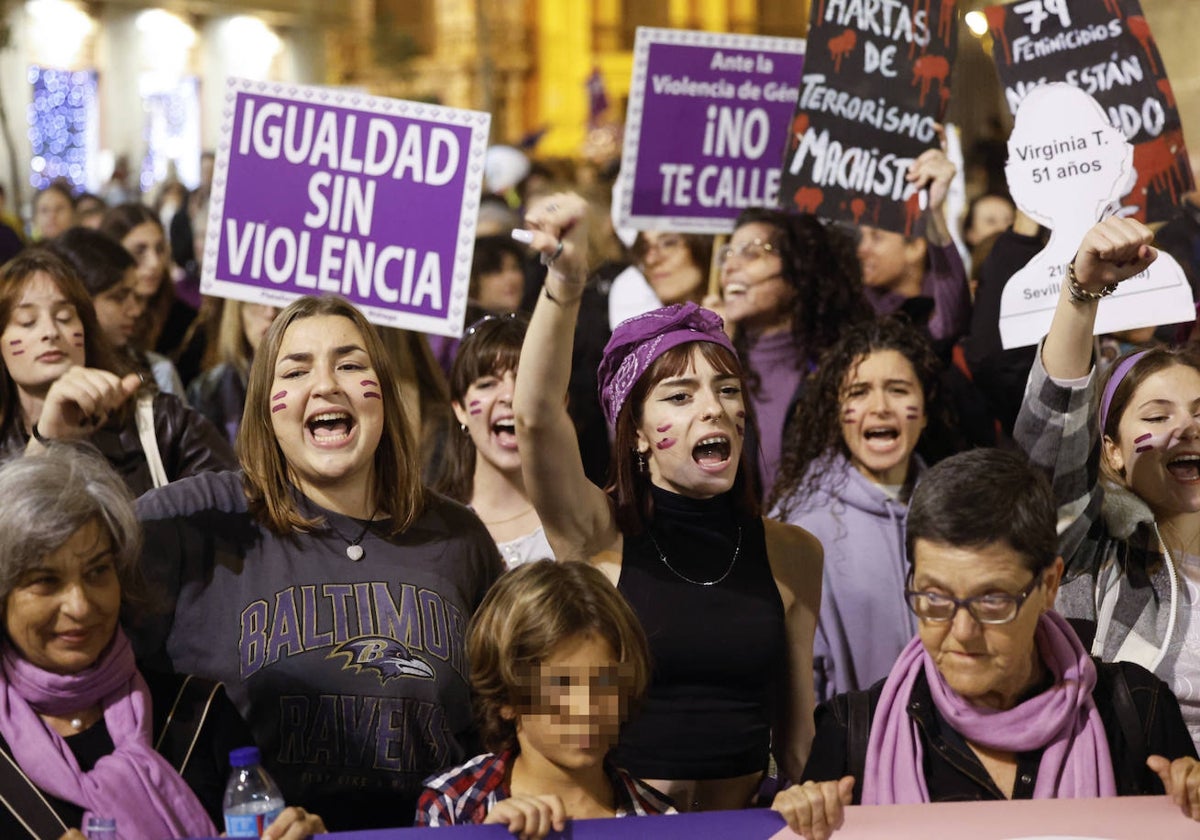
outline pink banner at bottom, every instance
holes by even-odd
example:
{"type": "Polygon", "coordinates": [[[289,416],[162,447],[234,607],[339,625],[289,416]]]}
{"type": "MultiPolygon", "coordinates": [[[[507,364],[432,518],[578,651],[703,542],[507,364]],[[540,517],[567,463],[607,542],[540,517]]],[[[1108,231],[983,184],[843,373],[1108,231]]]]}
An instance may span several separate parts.
{"type": "MultiPolygon", "coordinates": [[[[1098,799],[1077,799],[942,803],[926,805],[860,806],[847,809],[844,827],[834,835],[835,840],[903,840],[907,838],[968,838],[972,840],[1186,840],[1200,840],[1200,823],[1190,820],[1165,795],[1098,799]]],[[[770,840],[789,840],[800,836],[784,828],[771,836],[770,840]]]]}

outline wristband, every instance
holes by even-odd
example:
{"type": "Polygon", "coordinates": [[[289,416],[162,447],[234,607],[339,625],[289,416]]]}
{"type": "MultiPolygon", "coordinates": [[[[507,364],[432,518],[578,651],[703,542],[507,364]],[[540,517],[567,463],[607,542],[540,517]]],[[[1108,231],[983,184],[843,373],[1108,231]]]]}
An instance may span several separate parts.
{"type": "Polygon", "coordinates": [[[35,422],[31,428],[31,432],[32,438],[38,442],[41,446],[48,447],[54,442],[52,440],[45,437],[41,434],[38,428],[38,424],[35,422]]]}

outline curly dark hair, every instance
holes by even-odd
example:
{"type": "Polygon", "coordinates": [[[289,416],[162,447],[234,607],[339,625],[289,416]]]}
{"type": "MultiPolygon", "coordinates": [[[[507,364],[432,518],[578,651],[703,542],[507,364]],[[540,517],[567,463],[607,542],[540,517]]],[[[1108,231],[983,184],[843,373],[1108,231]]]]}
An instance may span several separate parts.
{"type": "MultiPolygon", "coordinates": [[[[795,346],[803,351],[795,359],[796,369],[807,371],[834,342],[845,328],[871,319],[875,316],[862,291],[861,270],[853,238],[841,229],[807,213],[793,214],[767,208],[747,208],[737,217],[735,228],[752,223],[762,223],[775,229],[770,243],[777,249],[782,263],[782,276],[797,292],[793,302],[792,335],[795,346]]],[[[748,337],[740,330],[734,344],[741,358],[747,358],[748,337]]],[[[748,370],[747,385],[756,395],[761,383],[756,371],[748,370]]]]}
{"type": "Polygon", "coordinates": [[[904,356],[912,366],[924,396],[927,424],[921,439],[941,436],[951,425],[947,409],[942,402],[940,383],[942,365],[925,334],[902,315],[895,315],[853,326],[823,355],[816,371],[807,383],[783,443],[783,457],[767,507],[777,509],[777,518],[786,519],[792,509],[817,491],[831,464],[827,455],[837,452],[848,458],[850,454],[843,437],[840,410],[845,382],[865,357],[875,352],[894,350],[904,356]]]}

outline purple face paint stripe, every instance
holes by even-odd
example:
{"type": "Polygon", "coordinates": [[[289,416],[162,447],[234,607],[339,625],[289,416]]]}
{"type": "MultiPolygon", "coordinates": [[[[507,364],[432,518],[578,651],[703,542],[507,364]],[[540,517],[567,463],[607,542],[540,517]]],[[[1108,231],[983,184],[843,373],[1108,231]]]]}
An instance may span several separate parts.
{"type": "Polygon", "coordinates": [[[665,438],[656,444],[656,447],[660,450],[665,450],[671,448],[676,444],[677,440],[670,438],[665,438]]]}
{"type": "Polygon", "coordinates": [[[272,407],[271,412],[276,413],[287,408],[286,404],[281,403],[272,407]]]}
{"type": "Polygon", "coordinates": [[[360,382],[360,386],[366,387],[367,386],[371,386],[378,387],[379,383],[369,379],[365,379],[360,382]]]}
{"type": "Polygon", "coordinates": [[[23,340],[18,339],[16,340],[10,340],[9,344],[12,346],[19,345],[23,343],[23,340]]]}
{"type": "Polygon", "coordinates": [[[271,400],[278,400],[283,398],[287,396],[288,392],[286,390],[282,390],[276,394],[271,397],[271,400]]]}
{"type": "Polygon", "coordinates": [[[473,407],[478,406],[480,405],[481,401],[477,399],[478,400],[473,400],[468,403],[469,407],[473,407]]]}
{"type": "Polygon", "coordinates": [[[1138,444],[1149,439],[1153,437],[1153,433],[1146,433],[1134,439],[1133,443],[1138,444]]]}
{"type": "Polygon", "coordinates": [[[15,356],[24,354],[27,351],[23,350],[14,350],[11,354],[15,356]]]}
{"type": "Polygon", "coordinates": [[[1153,445],[1148,444],[1135,448],[1135,453],[1142,453],[1153,450],[1153,445]]]}
{"type": "MultiPolygon", "coordinates": [[[[375,392],[364,392],[363,396],[366,398],[382,399],[380,394],[375,392]]],[[[477,413],[476,411],[472,413],[477,413]]]]}
{"type": "Polygon", "coordinates": [[[673,424],[668,423],[661,426],[656,427],[656,431],[662,433],[667,431],[671,428],[673,424]]]}

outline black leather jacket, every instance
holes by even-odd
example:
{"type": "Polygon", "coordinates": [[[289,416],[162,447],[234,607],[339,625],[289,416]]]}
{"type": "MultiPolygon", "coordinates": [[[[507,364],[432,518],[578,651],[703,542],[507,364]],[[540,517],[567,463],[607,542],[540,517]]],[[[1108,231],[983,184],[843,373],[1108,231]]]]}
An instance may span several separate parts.
{"type": "MultiPolygon", "coordinates": [[[[205,471],[237,470],[238,462],[228,441],[205,417],[188,407],[174,395],[159,393],[154,396],[153,410],[156,439],[168,480],[173,481],[205,471]]],[[[108,425],[96,431],[89,439],[122,477],[135,497],[152,488],[153,482],[138,434],[132,403],[122,423],[108,425]]],[[[3,445],[3,454],[11,454],[23,451],[28,441],[22,434],[10,433],[3,445]]]]}

